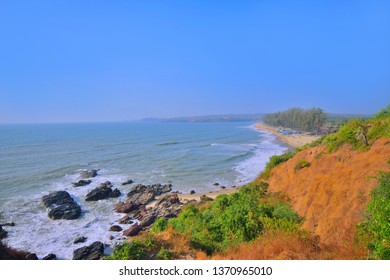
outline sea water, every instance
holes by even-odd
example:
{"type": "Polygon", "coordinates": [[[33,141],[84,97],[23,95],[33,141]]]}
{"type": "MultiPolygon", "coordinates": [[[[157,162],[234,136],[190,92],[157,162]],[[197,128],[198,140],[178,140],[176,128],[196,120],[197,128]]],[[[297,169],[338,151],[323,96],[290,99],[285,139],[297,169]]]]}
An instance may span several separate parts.
{"type": "Polygon", "coordinates": [[[252,124],[242,122],[222,123],[124,122],[124,123],[0,125],[0,223],[15,222],[15,227],[5,227],[9,234],[3,241],[12,247],[36,253],[40,259],[50,253],[55,253],[59,259],[71,259],[73,250],[99,240],[108,245],[107,250],[124,239],[121,233],[110,232],[109,228],[123,215],[114,212],[113,208],[118,201],[124,200],[132,185],[121,186],[121,183],[129,179],[141,184],[171,183],[175,191],[189,193],[192,189],[198,193],[214,191],[220,189],[214,183],[227,187],[240,186],[253,180],[263,169],[270,156],[281,153],[287,148],[275,142],[275,137],[267,133],[256,130],[252,124]],[[42,196],[58,190],[68,191],[82,209],[82,216],[76,220],[50,220],[40,200],[42,196]],[[122,192],[122,197],[92,202],[85,202],[85,195],[105,181],[109,181],[122,192]],[[99,169],[98,176],[92,179],[91,185],[74,188],[71,183],[80,180],[80,172],[89,169],[99,169]],[[85,244],[73,244],[74,239],[80,236],[88,237],[85,244]]]}

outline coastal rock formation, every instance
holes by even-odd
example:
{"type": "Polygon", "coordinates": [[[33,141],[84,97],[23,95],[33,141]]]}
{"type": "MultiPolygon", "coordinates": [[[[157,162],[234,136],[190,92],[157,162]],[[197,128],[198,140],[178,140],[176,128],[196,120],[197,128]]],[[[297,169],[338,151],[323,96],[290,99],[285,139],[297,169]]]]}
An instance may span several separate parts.
{"type": "Polygon", "coordinates": [[[128,237],[137,235],[141,230],[142,228],[137,224],[133,224],[132,226],[124,231],[123,234],[124,235],[128,237]]]}
{"type": "Polygon", "coordinates": [[[115,211],[119,213],[128,213],[136,211],[142,209],[144,205],[145,205],[154,200],[156,196],[172,191],[172,185],[170,184],[163,185],[159,184],[152,185],[148,185],[136,184],[130,191],[127,195],[127,198],[125,202],[121,202],[116,205],[115,211]]]}
{"type": "Polygon", "coordinates": [[[104,250],[104,246],[102,242],[96,241],[88,246],[82,247],[78,249],[76,249],[73,253],[73,260],[96,260],[100,259],[103,255],[104,250]]]}
{"type": "Polygon", "coordinates": [[[8,233],[7,231],[2,228],[2,226],[0,226],[0,239],[2,239],[6,237],[7,237],[8,233]]]}
{"type": "Polygon", "coordinates": [[[114,225],[110,227],[109,231],[119,232],[123,230],[122,227],[121,227],[118,225],[114,225]]]}
{"type": "Polygon", "coordinates": [[[36,254],[35,253],[31,253],[26,256],[26,260],[38,260],[38,258],[36,254]]]}
{"type": "Polygon", "coordinates": [[[80,174],[81,178],[87,179],[85,178],[92,178],[97,176],[98,174],[97,175],[98,170],[97,169],[94,169],[90,170],[86,170],[81,172],[80,174]]]}
{"type": "Polygon", "coordinates": [[[84,243],[87,239],[87,237],[83,236],[79,236],[81,237],[77,237],[74,241],[73,243],[76,244],[80,243],[84,243]]]}
{"type": "Polygon", "coordinates": [[[41,200],[44,206],[46,207],[49,218],[54,219],[65,219],[69,220],[76,219],[80,216],[81,212],[81,208],[71,197],[68,192],[64,191],[59,191],[43,196],[41,200]]]}
{"type": "Polygon", "coordinates": [[[122,183],[122,186],[132,184],[133,182],[134,181],[130,179],[122,183]]]}
{"type": "Polygon", "coordinates": [[[122,194],[120,192],[118,189],[112,190],[112,186],[111,182],[107,181],[107,182],[101,184],[100,187],[96,188],[89,192],[86,196],[86,201],[95,201],[109,198],[118,197],[122,194]]]}
{"type": "Polygon", "coordinates": [[[85,186],[91,183],[93,181],[89,180],[79,180],[78,182],[74,182],[71,184],[75,187],[78,187],[85,186]]]}
{"type": "Polygon", "coordinates": [[[44,260],[56,260],[57,258],[58,257],[54,254],[51,253],[49,254],[42,259],[44,260]]]}

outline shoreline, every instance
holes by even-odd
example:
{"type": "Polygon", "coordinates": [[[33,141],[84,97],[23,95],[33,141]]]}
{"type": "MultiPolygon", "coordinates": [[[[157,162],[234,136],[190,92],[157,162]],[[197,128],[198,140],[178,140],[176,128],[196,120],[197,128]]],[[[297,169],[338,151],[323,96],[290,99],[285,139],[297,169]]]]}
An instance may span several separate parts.
{"type": "Polygon", "coordinates": [[[282,143],[286,144],[294,149],[305,145],[310,143],[320,138],[320,136],[307,135],[301,134],[283,135],[282,133],[278,133],[277,130],[278,128],[264,124],[263,122],[256,122],[255,127],[260,130],[268,132],[277,137],[282,143]]]}
{"type": "MultiPolygon", "coordinates": [[[[276,141],[283,145],[283,144],[288,146],[288,148],[295,149],[310,143],[320,138],[320,136],[305,135],[301,134],[288,135],[284,135],[276,132],[278,128],[264,124],[263,122],[258,122],[254,124],[256,129],[270,133],[276,137],[276,141]]],[[[205,195],[214,199],[218,196],[224,194],[229,194],[233,193],[243,186],[238,186],[234,188],[228,188],[207,192],[198,193],[192,194],[178,194],[180,201],[193,200],[200,201],[201,196],[205,195]]]]}

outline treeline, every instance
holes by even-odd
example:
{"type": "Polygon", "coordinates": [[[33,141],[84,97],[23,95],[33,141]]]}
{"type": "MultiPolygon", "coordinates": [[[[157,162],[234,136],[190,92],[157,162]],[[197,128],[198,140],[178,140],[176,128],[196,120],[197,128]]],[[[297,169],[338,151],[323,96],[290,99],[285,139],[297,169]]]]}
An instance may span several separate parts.
{"type": "Polygon", "coordinates": [[[319,108],[304,109],[300,108],[291,108],[285,111],[275,113],[267,114],[263,117],[263,122],[269,125],[286,127],[297,130],[303,131],[310,132],[318,130],[323,126],[327,119],[327,115],[319,108]]]}

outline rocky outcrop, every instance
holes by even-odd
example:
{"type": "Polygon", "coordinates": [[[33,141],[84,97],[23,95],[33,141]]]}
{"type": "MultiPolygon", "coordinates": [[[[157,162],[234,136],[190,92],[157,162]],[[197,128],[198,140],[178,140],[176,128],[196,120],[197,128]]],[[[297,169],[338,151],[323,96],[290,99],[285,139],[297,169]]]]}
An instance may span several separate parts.
{"type": "Polygon", "coordinates": [[[72,183],[73,187],[78,187],[85,186],[91,183],[93,181],[89,180],[79,180],[78,182],[74,182],[72,183]]]}
{"type": "Polygon", "coordinates": [[[122,227],[121,227],[118,225],[114,225],[110,227],[109,231],[119,232],[123,230],[122,227]]]}
{"type": "Polygon", "coordinates": [[[0,239],[2,239],[6,237],[7,237],[8,233],[7,231],[2,228],[2,226],[0,226],[0,239]]]}
{"type": "Polygon", "coordinates": [[[134,224],[129,228],[127,229],[123,232],[123,235],[128,236],[128,237],[137,235],[141,230],[143,228],[141,227],[137,224],[136,223],[134,224]]]}
{"type": "Polygon", "coordinates": [[[41,200],[44,206],[46,207],[49,218],[54,219],[65,219],[69,220],[76,219],[80,216],[81,212],[81,208],[66,191],[59,191],[43,196],[41,200]]]}
{"type": "Polygon", "coordinates": [[[79,236],[81,237],[77,237],[74,241],[73,243],[76,244],[80,243],[84,243],[87,239],[87,237],[83,236],[79,236]]]}
{"type": "Polygon", "coordinates": [[[118,189],[112,190],[112,186],[111,182],[107,181],[107,182],[101,184],[100,187],[94,189],[87,194],[85,200],[88,201],[96,201],[109,198],[118,197],[122,194],[120,192],[118,189]]]}
{"type": "Polygon", "coordinates": [[[26,256],[26,260],[38,260],[38,258],[36,254],[35,253],[31,253],[26,256]]]}
{"type": "Polygon", "coordinates": [[[57,256],[56,255],[51,253],[52,254],[49,254],[42,259],[44,260],[56,260],[57,258],[57,256]]]}
{"type": "Polygon", "coordinates": [[[100,259],[103,255],[104,251],[104,244],[98,241],[87,246],[77,249],[73,252],[73,260],[96,260],[100,259]]]}
{"type": "Polygon", "coordinates": [[[133,182],[134,181],[130,179],[122,183],[123,186],[126,185],[132,184],[133,182]]]}
{"type": "Polygon", "coordinates": [[[80,175],[82,179],[83,177],[83,179],[96,177],[98,175],[98,171],[97,169],[93,169],[91,170],[86,170],[81,172],[80,175]]]}
{"type": "Polygon", "coordinates": [[[127,195],[127,198],[125,202],[121,202],[116,205],[115,211],[119,213],[130,213],[142,209],[145,205],[154,200],[157,196],[168,192],[172,190],[172,186],[170,184],[164,185],[158,184],[152,185],[148,185],[136,184],[130,191],[127,195]]]}

